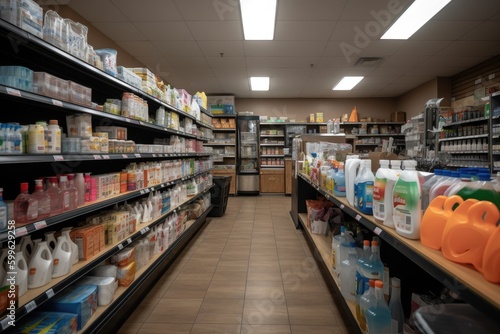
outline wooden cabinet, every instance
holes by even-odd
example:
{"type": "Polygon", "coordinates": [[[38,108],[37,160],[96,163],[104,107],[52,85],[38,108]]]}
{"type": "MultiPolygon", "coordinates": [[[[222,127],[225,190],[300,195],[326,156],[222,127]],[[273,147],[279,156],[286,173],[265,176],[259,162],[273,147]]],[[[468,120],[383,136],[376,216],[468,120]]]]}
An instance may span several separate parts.
{"type": "Polygon", "coordinates": [[[290,195],[292,192],[292,160],[290,159],[286,159],[285,162],[285,193],[286,195],[290,195]]]}
{"type": "Polygon", "coordinates": [[[236,173],[235,171],[223,170],[218,170],[216,169],[211,171],[211,174],[215,176],[231,176],[231,179],[229,193],[231,195],[235,195],[236,193],[236,173]]]}
{"type": "Polygon", "coordinates": [[[284,169],[279,169],[277,170],[262,170],[260,177],[260,193],[284,193],[285,189],[284,174],[284,169]]]}

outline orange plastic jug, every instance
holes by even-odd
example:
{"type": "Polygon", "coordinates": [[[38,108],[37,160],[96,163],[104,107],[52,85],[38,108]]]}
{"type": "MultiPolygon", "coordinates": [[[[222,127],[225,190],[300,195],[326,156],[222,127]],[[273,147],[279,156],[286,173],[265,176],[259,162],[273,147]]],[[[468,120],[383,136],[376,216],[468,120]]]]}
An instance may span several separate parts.
{"type": "Polygon", "coordinates": [[[456,195],[450,197],[439,195],[430,204],[425,212],[421,222],[420,239],[422,244],[430,248],[437,250],[441,249],[443,233],[444,229],[449,218],[452,215],[457,204],[460,205],[464,202],[462,198],[456,195]]]}
{"type": "Polygon", "coordinates": [[[490,237],[486,245],[483,258],[483,274],[486,280],[493,283],[500,283],[500,227],[497,227],[493,233],[490,237]]]}
{"type": "Polygon", "coordinates": [[[493,233],[500,215],[498,208],[492,202],[486,201],[479,201],[472,199],[468,199],[458,207],[450,217],[443,232],[442,249],[443,256],[449,260],[460,263],[468,263],[473,265],[478,271],[483,272],[483,257],[487,241],[493,233]]]}

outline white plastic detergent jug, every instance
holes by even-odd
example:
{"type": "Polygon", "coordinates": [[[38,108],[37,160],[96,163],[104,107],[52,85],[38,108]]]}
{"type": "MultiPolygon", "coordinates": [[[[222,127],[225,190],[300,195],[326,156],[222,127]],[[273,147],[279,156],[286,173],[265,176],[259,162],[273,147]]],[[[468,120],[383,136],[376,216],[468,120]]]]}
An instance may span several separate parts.
{"type": "Polygon", "coordinates": [[[371,159],[364,159],[361,161],[360,168],[358,174],[355,179],[354,184],[355,189],[354,200],[354,206],[364,214],[373,215],[373,190],[375,177],[371,169],[371,159]]]}
{"type": "Polygon", "coordinates": [[[18,287],[17,297],[20,297],[26,293],[28,289],[28,266],[26,260],[22,251],[17,251],[15,254],[15,261],[14,268],[8,271],[14,274],[5,275],[2,281],[2,286],[10,285],[11,283],[10,278],[14,277],[15,283],[18,287]]]}
{"type": "Polygon", "coordinates": [[[30,289],[37,288],[43,286],[47,284],[51,281],[53,269],[53,261],[50,249],[45,241],[39,243],[35,252],[32,256],[29,264],[28,287],[30,289]]]}
{"type": "Polygon", "coordinates": [[[351,205],[354,205],[354,194],[355,190],[354,185],[354,181],[356,177],[358,168],[360,164],[361,160],[359,159],[359,155],[352,155],[347,157],[345,168],[346,191],[346,197],[348,201],[351,205]]]}
{"type": "Polygon", "coordinates": [[[57,241],[54,249],[52,252],[53,261],[53,265],[52,278],[60,277],[69,273],[71,269],[71,258],[72,252],[70,244],[65,235],[62,235],[57,238],[57,241]]]}
{"type": "Polygon", "coordinates": [[[73,265],[79,262],[79,252],[78,247],[72,240],[70,234],[72,227],[66,227],[68,228],[63,228],[61,234],[66,237],[69,243],[71,250],[71,265],[73,265]]]}
{"type": "Polygon", "coordinates": [[[391,171],[389,167],[389,160],[380,160],[380,167],[377,171],[375,177],[373,192],[373,215],[375,219],[378,223],[382,223],[385,221],[387,214],[387,209],[385,203],[385,198],[387,187],[387,182],[389,175],[391,171]]]}
{"type": "Polygon", "coordinates": [[[34,250],[34,245],[30,235],[26,235],[21,238],[20,247],[26,260],[29,260],[30,256],[33,254],[34,250]]]}
{"type": "Polygon", "coordinates": [[[412,239],[419,239],[420,235],[420,224],[422,216],[421,203],[421,186],[424,180],[418,171],[414,170],[418,162],[412,160],[408,160],[403,162],[404,169],[394,187],[393,200],[393,216],[396,232],[404,237],[412,239]]]}
{"type": "Polygon", "coordinates": [[[57,243],[55,236],[55,231],[49,231],[44,233],[45,238],[44,239],[51,250],[52,252],[55,248],[57,243]]]}

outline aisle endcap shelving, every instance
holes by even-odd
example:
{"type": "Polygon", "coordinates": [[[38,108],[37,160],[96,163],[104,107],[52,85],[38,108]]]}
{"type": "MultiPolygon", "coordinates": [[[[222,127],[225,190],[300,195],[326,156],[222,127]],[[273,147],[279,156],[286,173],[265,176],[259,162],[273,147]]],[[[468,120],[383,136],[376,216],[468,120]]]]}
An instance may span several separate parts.
{"type": "Polygon", "coordinates": [[[299,179],[304,181],[350,216],[363,225],[376,235],[388,243],[406,257],[433,276],[447,287],[457,293],[465,300],[483,312],[490,316],[498,318],[500,315],[500,286],[489,282],[485,280],[481,273],[468,266],[455,263],[444,258],[441,252],[426,247],[421,244],[419,240],[413,240],[402,237],[393,229],[384,226],[375,222],[373,216],[365,215],[361,213],[350,205],[347,201],[345,197],[337,197],[311,182],[309,178],[303,174],[299,172],[299,179]]]}

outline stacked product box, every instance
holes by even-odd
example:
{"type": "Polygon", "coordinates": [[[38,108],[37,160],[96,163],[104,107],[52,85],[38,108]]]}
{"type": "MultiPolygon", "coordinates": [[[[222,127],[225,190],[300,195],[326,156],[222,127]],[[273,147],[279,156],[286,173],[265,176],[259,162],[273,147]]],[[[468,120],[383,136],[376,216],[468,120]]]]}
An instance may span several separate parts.
{"type": "Polygon", "coordinates": [[[20,66],[0,66],[0,84],[3,85],[12,87],[23,90],[29,91],[33,91],[33,71],[28,68],[20,66]]]}
{"type": "Polygon", "coordinates": [[[105,247],[105,233],[103,225],[91,225],[77,228],[71,231],[71,239],[77,244],[79,252],[79,260],[86,261],[103,251],[105,247]]]}
{"type": "Polygon", "coordinates": [[[16,324],[16,331],[19,333],[35,333],[58,334],[76,334],[78,326],[78,316],[76,313],[58,312],[36,312],[25,318],[18,324],[16,324]]]}
{"type": "Polygon", "coordinates": [[[111,263],[118,267],[117,273],[118,285],[120,286],[127,287],[134,281],[136,272],[136,268],[135,255],[136,252],[135,247],[128,247],[122,251],[111,258],[111,263]]]}
{"type": "Polygon", "coordinates": [[[88,107],[92,107],[92,92],[91,88],[89,88],[71,81],[69,81],[68,93],[69,97],[69,102],[80,105],[88,107]]]}
{"type": "Polygon", "coordinates": [[[31,0],[2,0],[0,3],[0,18],[5,20],[42,39],[43,33],[43,9],[35,2],[31,0]]]}
{"type": "Polygon", "coordinates": [[[122,66],[117,66],[117,73],[118,73],[117,77],[130,85],[139,89],[142,89],[142,78],[139,76],[132,70],[122,66]]]}
{"type": "Polygon", "coordinates": [[[34,72],[33,77],[33,92],[42,95],[65,101],[69,101],[69,85],[68,81],[64,80],[52,75],[45,72],[34,72]]]}

